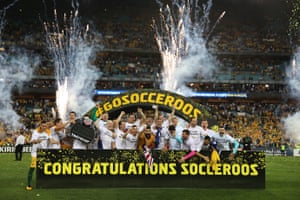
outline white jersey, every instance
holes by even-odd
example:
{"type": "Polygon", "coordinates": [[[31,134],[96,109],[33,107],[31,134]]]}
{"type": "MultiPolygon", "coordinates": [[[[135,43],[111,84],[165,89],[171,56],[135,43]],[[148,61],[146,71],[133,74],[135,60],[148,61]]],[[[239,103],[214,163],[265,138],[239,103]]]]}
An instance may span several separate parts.
{"type": "Polygon", "coordinates": [[[166,139],[168,140],[169,144],[169,150],[179,150],[181,149],[181,145],[182,141],[180,137],[177,137],[175,134],[174,136],[172,135],[168,132],[168,135],[166,139]]]}
{"type": "Polygon", "coordinates": [[[24,136],[20,134],[17,138],[16,141],[15,146],[20,145],[24,145],[25,143],[25,137],[24,136]]]}
{"type": "Polygon", "coordinates": [[[208,136],[212,138],[212,136],[213,138],[215,134],[218,134],[216,132],[210,129],[206,129],[206,130],[202,128],[202,135],[203,137],[208,136]]]}
{"type": "Polygon", "coordinates": [[[126,141],[123,137],[125,133],[121,130],[119,128],[115,128],[115,132],[117,135],[116,140],[115,138],[116,144],[116,149],[125,149],[126,145],[126,141]]]}
{"type": "Polygon", "coordinates": [[[164,128],[168,128],[169,124],[169,120],[164,120],[162,124],[163,129],[164,128]]]}
{"type": "Polygon", "coordinates": [[[115,142],[115,138],[114,140],[112,136],[113,134],[113,132],[105,127],[100,127],[100,137],[102,142],[102,146],[104,150],[107,149],[112,149],[112,142],[115,142]]]}
{"type": "Polygon", "coordinates": [[[155,149],[160,150],[164,148],[165,146],[165,142],[168,138],[168,129],[166,128],[161,128],[159,132],[158,129],[157,129],[153,127],[152,126],[151,130],[155,137],[155,142],[157,137],[159,138],[158,145],[155,149]]]}
{"type": "Polygon", "coordinates": [[[193,145],[192,149],[198,151],[200,151],[202,147],[204,139],[203,141],[202,131],[203,133],[203,128],[200,126],[197,125],[193,127],[190,126],[188,129],[190,133],[189,139],[193,140],[193,145]]]}
{"type": "MultiPolygon", "coordinates": [[[[55,127],[51,127],[50,130],[50,139],[56,141],[56,142],[60,142],[60,141],[65,135],[64,131],[62,130],[57,132],[55,131],[55,127]]],[[[48,147],[51,149],[60,149],[61,147],[60,143],[58,144],[52,144],[50,141],[48,147]]]]}
{"type": "Polygon", "coordinates": [[[131,128],[132,126],[136,126],[139,130],[140,124],[140,120],[138,120],[132,123],[126,122],[125,123],[125,129],[127,129],[127,130],[131,128]]]}
{"type": "Polygon", "coordinates": [[[79,149],[86,150],[87,148],[87,144],[77,139],[74,139],[73,142],[73,149],[79,149]]]}
{"type": "Polygon", "coordinates": [[[32,142],[34,140],[42,140],[41,142],[36,144],[32,144],[32,148],[31,155],[33,157],[37,157],[37,150],[40,149],[46,149],[48,147],[48,143],[49,137],[47,133],[46,132],[42,132],[40,133],[36,130],[34,130],[34,131],[31,138],[30,142],[32,142]]]}
{"type": "Polygon", "coordinates": [[[217,149],[220,151],[227,151],[231,150],[230,147],[230,143],[234,143],[235,141],[235,139],[229,135],[228,134],[224,134],[222,137],[219,133],[216,133],[213,138],[216,140],[217,144],[217,149]]]}
{"type": "Polygon", "coordinates": [[[125,149],[132,150],[137,149],[137,144],[138,134],[136,135],[135,136],[129,133],[126,137],[125,145],[125,149]]]}
{"type": "Polygon", "coordinates": [[[197,151],[193,148],[195,147],[194,142],[194,141],[190,136],[187,140],[183,140],[181,144],[181,150],[188,150],[197,151]]]}
{"type": "Polygon", "coordinates": [[[97,128],[98,127],[102,127],[106,125],[107,121],[101,120],[100,121],[99,119],[98,124],[95,124],[97,128]]]}
{"type": "Polygon", "coordinates": [[[141,124],[138,128],[138,133],[142,133],[145,129],[147,126],[146,124],[141,124]]]}
{"type": "Polygon", "coordinates": [[[182,126],[178,125],[177,124],[175,128],[176,130],[176,136],[180,138],[181,138],[182,134],[182,132],[184,129],[182,126]]]}
{"type": "Polygon", "coordinates": [[[97,150],[98,148],[98,142],[97,144],[98,140],[95,140],[87,144],[87,149],[97,150]]]}

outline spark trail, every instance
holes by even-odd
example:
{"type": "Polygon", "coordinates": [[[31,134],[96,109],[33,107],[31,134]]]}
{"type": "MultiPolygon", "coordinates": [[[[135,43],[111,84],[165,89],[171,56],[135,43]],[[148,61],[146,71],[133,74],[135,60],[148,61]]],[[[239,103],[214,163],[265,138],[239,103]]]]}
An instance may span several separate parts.
{"type": "Polygon", "coordinates": [[[18,0],[14,0],[13,2],[6,6],[2,9],[0,11],[0,46],[2,43],[2,32],[4,28],[5,24],[5,18],[7,10],[13,6],[18,0]]]}
{"type": "MultiPolygon", "coordinates": [[[[160,22],[159,24],[153,19],[153,27],[155,31],[155,38],[162,57],[163,67],[161,74],[162,83],[161,86],[162,89],[182,94],[188,96],[192,93],[185,85],[185,83],[194,79],[196,74],[207,77],[211,76],[214,69],[213,58],[206,48],[206,35],[214,30],[209,31],[209,26],[210,22],[209,15],[212,5],[212,0],[209,0],[200,6],[199,0],[178,0],[172,1],[171,8],[169,5],[165,5],[160,1],[156,0],[160,7],[160,22]]],[[[218,21],[224,16],[225,12],[223,12],[219,18],[218,21]]]]}
{"type": "Polygon", "coordinates": [[[56,101],[59,117],[65,120],[68,112],[74,111],[81,115],[95,105],[92,99],[92,93],[97,80],[101,75],[101,74],[96,67],[90,64],[90,59],[94,52],[94,49],[91,45],[88,39],[89,31],[89,25],[83,26],[81,25],[79,15],[79,5],[78,1],[72,1],[72,5],[73,9],[69,15],[65,14],[63,16],[62,25],[60,26],[58,14],[56,10],[54,10],[54,22],[45,22],[44,26],[46,34],[46,38],[47,46],[55,65],[55,76],[57,84],[56,101]]]}

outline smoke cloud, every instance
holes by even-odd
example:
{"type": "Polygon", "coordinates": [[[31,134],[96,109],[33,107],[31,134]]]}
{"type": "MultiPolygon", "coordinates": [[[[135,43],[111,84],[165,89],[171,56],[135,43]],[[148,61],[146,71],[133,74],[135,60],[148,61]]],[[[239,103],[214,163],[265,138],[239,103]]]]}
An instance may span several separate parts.
{"type": "Polygon", "coordinates": [[[57,16],[56,10],[54,10],[54,22],[45,22],[46,38],[47,46],[55,65],[55,76],[57,83],[56,103],[58,108],[59,115],[62,119],[66,119],[68,112],[75,111],[80,117],[95,105],[92,98],[96,82],[101,77],[101,72],[94,66],[90,62],[95,53],[95,48],[102,48],[99,46],[92,46],[91,43],[89,25],[84,27],[81,24],[78,11],[79,5],[78,1],[72,1],[73,12],[72,10],[68,17],[65,13],[63,20],[59,20],[57,16]],[[63,25],[61,27],[58,21],[63,21],[63,25]]]}
{"type": "Polygon", "coordinates": [[[22,86],[25,81],[29,81],[32,77],[34,69],[37,65],[39,63],[39,59],[35,56],[30,55],[24,51],[18,50],[15,50],[7,52],[0,52],[0,66],[1,64],[0,73],[0,116],[0,120],[10,125],[15,129],[23,127],[20,121],[20,117],[13,108],[12,101],[12,90],[15,89],[22,91],[22,86]]]}
{"type": "Polygon", "coordinates": [[[300,128],[300,122],[299,124],[300,118],[300,112],[296,112],[296,113],[290,115],[286,118],[283,119],[284,124],[285,134],[287,137],[291,138],[292,141],[296,142],[300,142],[300,136],[299,132],[300,128]]]}
{"type": "MultiPolygon", "coordinates": [[[[290,91],[290,95],[299,100],[300,100],[300,48],[298,48],[292,59],[291,64],[287,71],[289,87],[290,91]]],[[[300,142],[300,132],[299,134],[300,126],[300,111],[291,114],[287,117],[282,119],[284,126],[285,135],[289,137],[292,140],[296,142],[300,142]]]]}
{"type": "Polygon", "coordinates": [[[155,36],[163,61],[163,70],[161,76],[162,80],[162,84],[161,88],[167,90],[180,93],[186,96],[190,96],[192,92],[189,88],[185,86],[185,83],[200,77],[210,77],[215,67],[213,58],[206,48],[207,42],[205,35],[209,35],[209,24],[210,24],[209,15],[212,5],[212,0],[208,0],[207,3],[202,4],[202,6],[198,0],[192,0],[188,1],[182,0],[175,0],[170,7],[168,5],[164,6],[162,2],[157,0],[157,2],[161,8],[160,17],[160,24],[158,24],[154,21],[153,25],[155,30],[155,36]]]}
{"type": "MultiPolygon", "coordinates": [[[[7,126],[8,125],[13,129],[18,129],[23,126],[20,120],[20,116],[16,112],[13,107],[12,96],[12,91],[17,89],[22,92],[22,86],[25,81],[29,81],[32,77],[34,69],[38,64],[39,60],[37,56],[31,55],[27,52],[19,48],[10,47],[10,49],[8,50],[1,46],[2,44],[2,33],[4,29],[6,23],[5,18],[7,10],[15,4],[19,0],[15,0],[0,10],[0,94],[0,122],[4,122],[7,126]]],[[[4,136],[2,132],[1,137],[4,136]]]]}

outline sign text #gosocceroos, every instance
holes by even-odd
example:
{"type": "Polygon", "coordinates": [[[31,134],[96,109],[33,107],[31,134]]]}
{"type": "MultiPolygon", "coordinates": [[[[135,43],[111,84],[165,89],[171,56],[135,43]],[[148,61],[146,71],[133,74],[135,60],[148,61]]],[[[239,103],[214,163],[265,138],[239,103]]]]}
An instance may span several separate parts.
{"type": "Polygon", "coordinates": [[[193,103],[187,99],[182,96],[164,92],[154,91],[137,91],[139,92],[126,93],[119,96],[115,97],[99,106],[96,115],[99,116],[106,112],[110,112],[111,110],[118,109],[124,106],[130,105],[141,104],[155,105],[168,107],[171,109],[174,107],[176,111],[183,113],[186,117],[199,117],[199,115],[202,115],[202,111],[193,103]]]}

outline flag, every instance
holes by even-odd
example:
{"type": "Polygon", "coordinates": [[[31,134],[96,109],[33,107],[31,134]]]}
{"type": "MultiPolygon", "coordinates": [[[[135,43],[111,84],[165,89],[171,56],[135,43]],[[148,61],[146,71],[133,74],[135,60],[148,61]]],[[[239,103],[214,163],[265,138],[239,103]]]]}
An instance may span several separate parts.
{"type": "Polygon", "coordinates": [[[98,116],[97,110],[98,112],[98,108],[96,107],[94,107],[91,111],[90,118],[94,121],[96,121],[98,117],[97,114],[98,116]]]}
{"type": "Polygon", "coordinates": [[[151,149],[147,148],[145,144],[143,147],[143,149],[145,158],[148,164],[149,168],[151,168],[154,160],[152,156],[151,149]]]}

